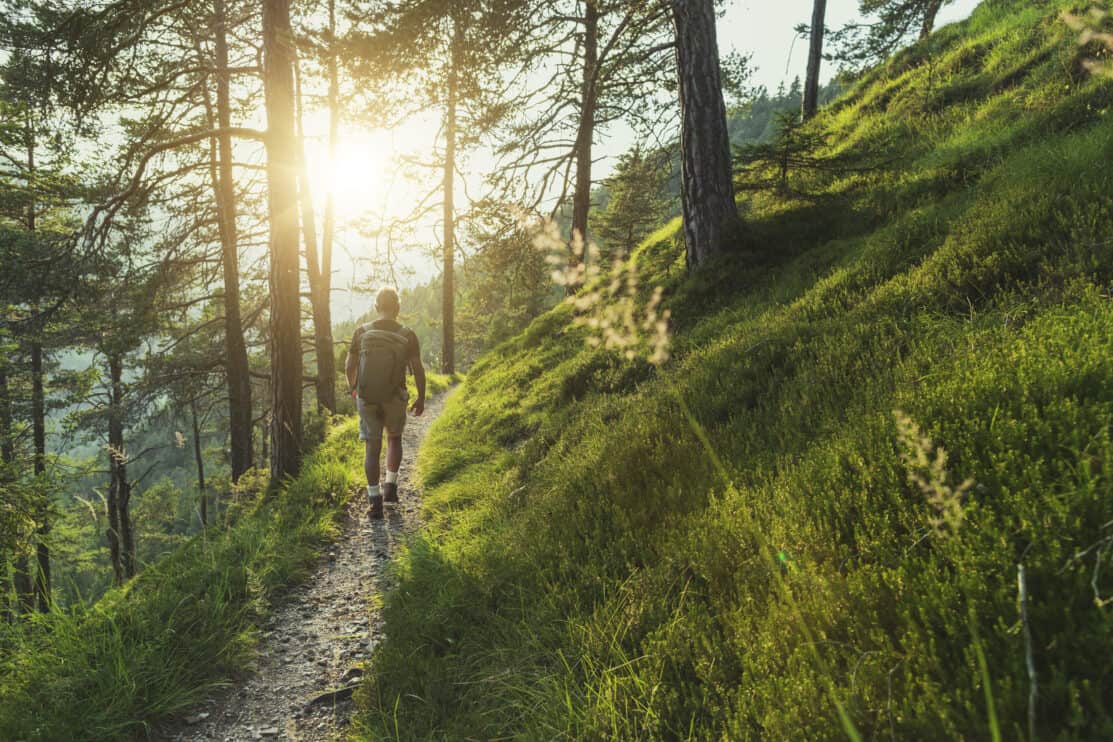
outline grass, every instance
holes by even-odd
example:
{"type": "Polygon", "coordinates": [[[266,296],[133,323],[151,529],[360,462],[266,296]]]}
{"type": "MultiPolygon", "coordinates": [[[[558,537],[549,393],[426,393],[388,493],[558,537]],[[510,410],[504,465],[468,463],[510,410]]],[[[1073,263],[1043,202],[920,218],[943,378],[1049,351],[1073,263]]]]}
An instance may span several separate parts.
{"type": "MultiPolygon", "coordinates": [[[[306,458],[300,475],[269,499],[264,499],[265,481],[241,498],[234,523],[226,529],[205,532],[92,605],[34,617],[30,626],[0,624],[0,740],[95,740],[145,737],[154,723],[187,710],[221,685],[226,685],[251,666],[258,640],[258,626],[284,588],[308,577],[323,545],[338,537],[340,511],[349,494],[363,483],[362,451],[357,438],[358,421],[351,417],[331,428],[322,444],[306,458]]],[[[431,394],[447,389],[451,379],[431,373],[431,394]]]]}
{"type": "Polygon", "coordinates": [[[674,241],[676,223],[662,227],[634,255],[645,286],[664,285],[674,321],[673,359],[660,369],[588,346],[565,304],[477,363],[432,430],[420,455],[428,524],[397,567],[400,586],[385,598],[386,636],[359,699],[358,737],[380,739],[790,739],[867,738],[1015,738],[1027,736],[1028,680],[1017,599],[1017,564],[1025,564],[1039,696],[1035,710],[1038,736],[1085,740],[1113,736],[1109,671],[1110,613],[1095,602],[1113,593],[1108,560],[1113,514],[1113,265],[1112,82],[1076,74],[1081,52],[1055,15],[1070,2],[1034,7],[987,2],[966,22],[949,27],[868,75],[813,123],[830,134],[831,150],[886,163],[870,172],[794,174],[791,193],[757,193],[741,204],[757,247],[688,279],[674,241]],[[962,525],[946,535],[932,530],[933,507],[903,463],[893,411],[905,412],[947,456],[949,483],[974,480],[961,501],[962,525]]]}

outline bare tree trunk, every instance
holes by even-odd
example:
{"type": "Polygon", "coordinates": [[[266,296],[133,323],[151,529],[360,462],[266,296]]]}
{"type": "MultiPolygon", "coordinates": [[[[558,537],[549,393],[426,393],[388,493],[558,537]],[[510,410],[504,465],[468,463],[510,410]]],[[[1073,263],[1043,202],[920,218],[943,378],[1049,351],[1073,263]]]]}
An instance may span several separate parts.
{"type": "Polygon", "coordinates": [[[459,18],[454,16],[451,61],[447,83],[445,134],[445,155],[443,175],[443,211],[444,233],[443,237],[442,372],[448,374],[455,373],[455,346],[454,315],[455,293],[454,268],[455,256],[455,209],[454,200],[457,134],[457,123],[458,67],[464,41],[462,24],[459,18]]]}
{"type": "MultiPolygon", "coordinates": [[[[598,32],[600,14],[596,0],[584,0],[584,25],[581,97],[576,145],[576,166],[571,233],[573,245],[578,239],[586,248],[589,211],[591,204],[593,144],[596,118],[597,96],[598,32]]],[[[573,292],[579,287],[568,284],[567,291],[573,292]]],[[[570,259],[574,263],[578,258],[573,252],[570,259]]]]}
{"type": "Polygon", "coordinates": [[[121,558],[125,579],[129,579],[135,576],[137,572],[136,548],[134,538],[134,533],[130,517],[130,497],[132,493],[132,483],[124,478],[118,493],[118,505],[119,529],[121,540],[121,558]]]}
{"type": "MultiPolygon", "coordinates": [[[[248,358],[241,317],[238,254],[237,211],[233,173],[232,139],[227,133],[219,136],[219,177],[214,186],[218,210],[222,246],[223,292],[225,323],[226,372],[229,402],[229,425],[231,477],[235,483],[243,473],[252,467],[252,395],[248,358]]],[[[216,34],[215,47],[217,74],[217,116],[219,129],[226,132],[231,124],[230,75],[228,67],[227,26],[224,0],[214,0],[216,34]]]]}
{"type": "Polygon", "coordinates": [[[110,480],[106,504],[108,527],[106,534],[114,575],[114,584],[121,585],[125,579],[124,559],[121,547],[121,524],[120,513],[121,501],[126,499],[127,481],[127,459],[124,447],[122,399],[123,395],[122,382],[122,363],[117,356],[108,356],[110,383],[109,398],[108,451],[110,470],[110,480]]]}
{"type": "Polygon", "coordinates": [[[196,400],[191,398],[190,405],[193,431],[194,451],[198,477],[199,509],[202,527],[208,527],[208,500],[206,488],[201,432],[197,409],[196,400]]]}
{"type": "MultiPolygon", "coordinates": [[[[37,326],[32,330],[35,335],[30,345],[31,355],[32,393],[31,405],[33,446],[34,450],[33,467],[35,478],[41,484],[45,485],[45,404],[43,354],[42,341],[37,335],[41,328],[37,326]]],[[[40,612],[48,612],[51,604],[51,586],[50,553],[47,541],[50,531],[49,493],[44,488],[38,516],[38,525],[36,529],[36,553],[37,569],[33,575],[35,598],[40,612]]],[[[37,205],[33,196],[35,192],[36,152],[35,122],[29,116],[26,122],[26,147],[28,191],[33,195],[27,207],[26,227],[33,234],[37,229],[37,205]]]]}
{"type": "MultiPolygon", "coordinates": [[[[335,410],[335,354],[331,323],[331,294],[332,260],[335,230],[335,205],[334,184],[328,183],[327,187],[322,234],[320,283],[321,291],[330,300],[325,302],[323,319],[328,331],[329,354],[326,367],[321,365],[321,359],[318,359],[319,376],[327,374],[332,381],[332,397],[333,405],[330,409],[335,410]]],[[[330,165],[335,164],[341,115],[339,96],[339,77],[336,46],[336,25],[335,0],[329,0],[328,8],[329,18],[328,41],[329,45],[327,70],[328,76],[328,100],[329,114],[328,159],[330,165]]]]}
{"type": "Polygon", "coordinates": [[[932,34],[937,15],[942,5],[943,0],[929,0],[925,8],[923,21],[920,36],[920,40],[924,40],[932,34]]]}
{"type": "Polygon", "coordinates": [[[123,370],[123,358],[118,355],[111,355],[108,360],[111,384],[109,426],[110,481],[108,506],[109,514],[109,542],[117,585],[136,575],[135,547],[129,512],[131,491],[131,485],[127,473],[128,458],[124,441],[125,394],[122,380],[123,370]]]}
{"type": "Polygon", "coordinates": [[[272,400],[271,447],[271,477],[275,485],[299,471],[302,452],[302,358],[300,340],[300,288],[298,239],[299,229],[297,187],[298,158],[294,128],[293,47],[289,0],[265,0],[263,8],[264,74],[268,128],[266,145],[267,153],[268,207],[270,227],[270,335],[272,400]]]}
{"type": "Polygon", "coordinates": [[[678,82],[682,118],[681,139],[682,161],[682,209],[688,269],[694,269],[711,258],[730,249],[740,237],[741,227],[733,195],[730,146],[721,83],[713,0],[671,0],[676,39],[678,82]]]}
{"type": "MultiPolygon", "coordinates": [[[[333,167],[336,163],[336,149],[341,129],[341,79],[336,61],[336,0],[328,0],[328,166],[333,167]]],[[[325,195],[325,223],[321,230],[321,283],[326,296],[332,297],[333,283],[333,241],[336,235],[336,185],[329,182],[325,195]]],[[[332,339],[332,310],[329,302],[328,336],[332,339]]]]}
{"type": "Polygon", "coordinates": [[[826,0],[814,0],[810,37],[810,44],[802,107],[802,117],[805,121],[813,117],[817,113],[818,103],[819,79],[824,41],[826,0]]]}
{"type": "Polygon", "coordinates": [[[303,113],[300,66],[295,59],[296,132],[299,158],[298,185],[309,292],[313,318],[317,371],[316,389],[318,410],[324,408],[335,414],[336,408],[335,379],[336,373],[331,329],[330,300],[329,292],[324,285],[317,247],[317,233],[311,186],[308,175],[305,155],[303,113]]]}
{"type": "Polygon", "coordinates": [[[261,454],[260,463],[260,468],[266,468],[269,463],[269,423],[263,421],[260,426],[260,450],[261,454]]]}
{"type": "MultiPolygon", "coordinates": [[[[41,342],[36,338],[31,344],[32,398],[31,410],[34,453],[34,473],[38,481],[44,482],[46,469],[45,430],[45,405],[43,351],[41,342]]],[[[48,612],[51,604],[51,582],[50,553],[47,541],[50,532],[49,511],[49,503],[45,501],[40,505],[39,524],[36,530],[36,555],[38,568],[35,575],[35,592],[39,612],[48,612]]],[[[49,497],[44,491],[44,499],[49,497]]]]}

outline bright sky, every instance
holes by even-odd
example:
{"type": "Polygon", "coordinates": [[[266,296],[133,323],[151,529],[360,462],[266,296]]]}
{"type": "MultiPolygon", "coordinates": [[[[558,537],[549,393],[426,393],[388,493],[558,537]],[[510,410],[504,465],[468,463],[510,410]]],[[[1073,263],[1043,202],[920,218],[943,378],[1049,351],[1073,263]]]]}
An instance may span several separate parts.
{"type": "MultiPolygon", "coordinates": [[[[399,217],[408,213],[433,185],[438,173],[423,172],[424,185],[400,175],[396,162],[401,157],[425,158],[436,141],[440,123],[435,111],[424,115],[391,132],[366,130],[350,123],[342,128],[338,161],[329,166],[323,141],[328,119],[320,112],[307,118],[307,154],[317,202],[323,208],[324,184],[330,180],[336,184],[338,220],[334,313],[336,321],[358,318],[372,303],[368,296],[348,289],[366,280],[367,266],[360,259],[374,252],[375,239],[368,230],[342,226],[357,219],[374,226],[385,214],[399,217]]],[[[812,0],[730,0],[718,28],[721,52],[735,51],[753,54],[752,64],[756,69],[753,82],[775,90],[780,82],[805,75],[807,40],[795,38],[794,26],[810,22],[812,0]]],[[[439,210],[418,227],[413,240],[426,246],[425,250],[411,250],[399,261],[414,272],[410,277],[400,277],[402,286],[423,283],[439,273],[436,262],[428,258],[428,250],[439,244],[439,210]]],[[[595,179],[607,177],[617,157],[634,143],[632,133],[617,127],[596,145],[596,156],[602,158],[595,167],[595,179]]],[[[827,28],[838,28],[857,18],[858,0],[828,0],[827,28]]],[[[495,164],[481,153],[473,153],[466,165],[469,193],[480,194],[483,172],[495,164]]],[[[936,27],[967,17],[981,0],[957,0],[941,12],[936,27]]],[[[826,81],[836,71],[829,63],[820,76],[826,81]]],[[[457,195],[458,204],[464,202],[463,185],[457,195]]]]}
{"type": "MultiPolygon", "coordinates": [[[[795,25],[810,24],[813,0],[732,0],[727,3],[725,14],[718,26],[720,45],[723,50],[736,50],[743,53],[752,52],[754,65],[758,68],[754,83],[764,84],[773,91],[781,80],[789,81],[796,76],[804,77],[806,67],[807,39],[799,39],[793,44],[795,25]]],[[[858,18],[858,0],[828,0],[826,28],[837,29],[858,18]]],[[[981,0],[957,0],[940,12],[936,27],[967,17],[981,0]]],[[[834,73],[829,64],[820,76],[826,81],[834,73]]]]}

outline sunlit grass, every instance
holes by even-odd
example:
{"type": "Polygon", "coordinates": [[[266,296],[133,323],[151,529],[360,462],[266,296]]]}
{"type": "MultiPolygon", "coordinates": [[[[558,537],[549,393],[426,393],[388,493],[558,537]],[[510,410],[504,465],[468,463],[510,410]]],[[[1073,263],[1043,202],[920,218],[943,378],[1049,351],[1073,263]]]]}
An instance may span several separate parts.
{"type": "Polygon", "coordinates": [[[429,527],[398,567],[401,586],[385,598],[386,635],[360,702],[359,735],[366,738],[838,739],[852,734],[903,739],[1012,738],[1027,734],[1028,677],[1017,625],[1016,563],[1023,559],[1040,596],[1031,617],[1041,683],[1037,722],[1041,737],[1102,738],[1113,729],[1095,648],[1108,646],[1107,618],[1093,602],[1094,563],[1074,560],[1075,551],[1100,542],[1113,513],[1113,402],[1113,258],[1107,228],[1113,212],[1108,80],[1071,77],[1074,42],[1049,9],[983,9],[874,73],[813,125],[831,127],[838,151],[884,143],[895,158],[874,173],[800,176],[794,183],[809,196],[758,195],[743,205],[758,247],[692,279],[677,270],[676,222],[651,235],[633,256],[646,290],[663,285],[673,320],[672,359],[660,369],[586,344],[590,328],[576,327],[564,306],[479,362],[432,432],[420,457],[429,527]],[[947,448],[947,486],[961,490],[961,524],[945,540],[930,535],[940,512],[909,477],[893,415],[904,410],[934,445],[947,448]],[[935,54],[930,88],[924,54],[935,54]]]}

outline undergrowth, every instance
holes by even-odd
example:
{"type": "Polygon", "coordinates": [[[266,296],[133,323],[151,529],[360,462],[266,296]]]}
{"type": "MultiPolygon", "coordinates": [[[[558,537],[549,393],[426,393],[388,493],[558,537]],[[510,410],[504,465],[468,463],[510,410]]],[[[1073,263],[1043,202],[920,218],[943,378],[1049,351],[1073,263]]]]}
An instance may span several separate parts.
{"type": "MultiPolygon", "coordinates": [[[[93,740],[145,738],[154,724],[186,710],[251,667],[259,636],[258,626],[283,588],[308,577],[322,546],[339,536],[339,514],[350,493],[364,483],[357,421],[350,417],[326,431],[323,443],[305,459],[300,475],[267,499],[266,475],[247,477],[230,507],[230,527],[205,531],[119,589],[112,590],[96,603],[34,616],[17,625],[0,624],[0,740],[93,740]]],[[[429,374],[430,394],[441,392],[454,380],[437,374],[429,374]]]]}
{"type": "Polygon", "coordinates": [[[1113,738],[1110,669],[1113,576],[1113,258],[1112,81],[1085,73],[1086,55],[1057,13],[1081,4],[986,2],[966,22],[947,27],[869,74],[809,125],[824,129],[829,155],[886,163],[863,171],[795,173],[788,189],[751,193],[740,203],[755,247],[688,278],[671,224],[652,235],[634,255],[647,302],[658,285],[672,318],[671,359],[659,367],[588,342],[592,331],[566,302],[477,363],[428,437],[420,457],[427,525],[397,566],[399,586],[385,598],[386,637],[358,699],[357,735],[371,739],[828,739],[848,736],[837,707],[864,738],[934,739],[1027,737],[1030,711],[1040,738],[1113,738]],[[1039,691],[1032,705],[1026,655],[1032,654],[1039,691]],[[1020,565],[1027,597],[1024,621],[1017,606],[1020,565]]]}

